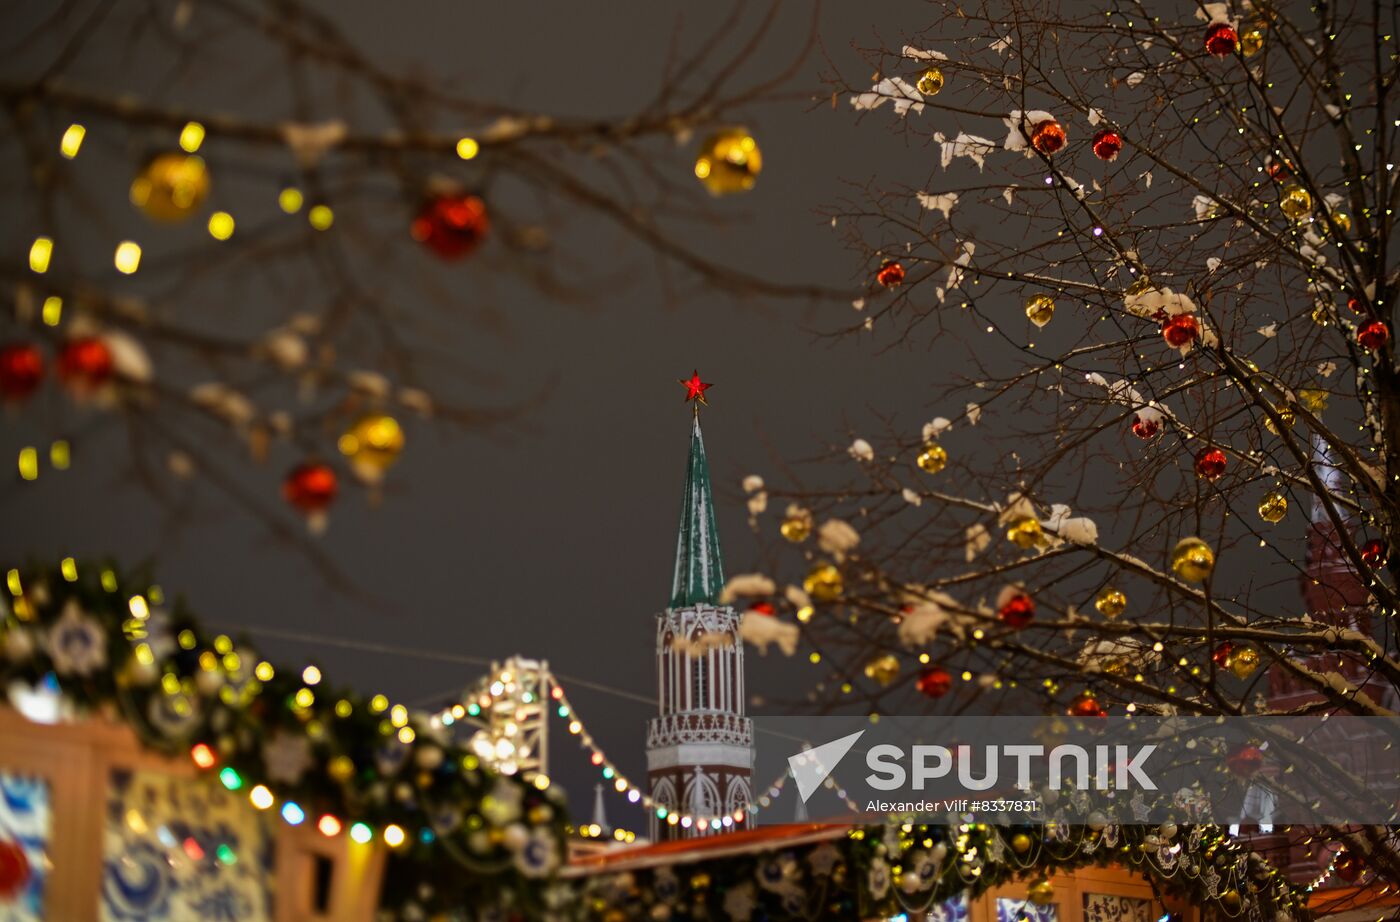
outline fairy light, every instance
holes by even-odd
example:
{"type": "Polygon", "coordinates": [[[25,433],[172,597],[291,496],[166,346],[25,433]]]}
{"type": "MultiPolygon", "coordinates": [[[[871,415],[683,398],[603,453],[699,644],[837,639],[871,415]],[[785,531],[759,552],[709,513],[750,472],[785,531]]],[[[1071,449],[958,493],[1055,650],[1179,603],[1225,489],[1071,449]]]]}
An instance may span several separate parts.
{"type": "Polygon", "coordinates": [[[29,264],[32,271],[39,274],[47,273],[51,260],[54,246],[53,239],[42,236],[34,239],[29,252],[29,264]]]}
{"type": "Polygon", "coordinates": [[[139,267],[142,253],[141,248],[136,242],[128,240],[118,244],[114,254],[114,265],[119,272],[129,275],[135,273],[139,267]]]}
{"type": "Polygon", "coordinates": [[[197,152],[205,139],[206,131],[202,124],[192,120],[186,124],[181,131],[179,139],[179,146],[187,153],[193,154],[197,152]]]}
{"type": "Polygon", "coordinates": [[[210,216],[207,226],[208,231],[213,238],[220,241],[228,240],[233,235],[236,224],[235,220],[231,214],[225,211],[217,211],[210,216]]]}
{"type": "Polygon", "coordinates": [[[48,296],[44,301],[41,311],[41,317],[44,324],[53,327],[58,326],[61,321],[63,304],[62,298],[57,296],[48,296]]]}
{"type": "MultiPolygon", "coordinates": [[[[686,828],[691,827],[718,829],[743,823],[745,817],[769,808],[785,789],[786,772],[765,789],[764,794],[721,816],[708,816],[677,811],[653,799],[624,774],[596,742],[585,726],[557,678],[552,678],[549,696],[556,704],[555,712],[562,719],[566,719],[568,732],[579,739],[580,746],[588,751],[590,764],[596,767],[615,793],[626,798],[629,803],[639,805],[669,825],[685,824],[686,828]]],[[[491,710],[499,699],[507,698],[514,687],[509,675],[501,674],[484,683],[485,688],[467,705],[456,704],[437,713],[439,719],[451,716],[460,709],[461,714],[474,716],[491,710]]],[[[860,807],[840,788],[828,779],[828,784],[853,812],[860,807]]],[[[544,776],[535,775],[536,786],[544,776]]]]}
{"type": "Polygon", "coordinates": [[[458,157],[465,161],[473,160],[478,154],[480,150],[480,145],[474,138],[468,137],[463,137],[456,143],[456,152],[458,157]]]}
{"type": "Polygon", "coordinates": [[[66,129],[60,140],[60,152],[67,159],[74,159],[78,154],[85,138],[86,127],[79,123],[72,123],[66,129]]]}
{"type": "Polygon", "coordinates": [[[275,799],[270,790],[265,785],[257,785],[250,791],[249,800],[254,807],[259,810],[266,810],[273,806],[275,799]]]}

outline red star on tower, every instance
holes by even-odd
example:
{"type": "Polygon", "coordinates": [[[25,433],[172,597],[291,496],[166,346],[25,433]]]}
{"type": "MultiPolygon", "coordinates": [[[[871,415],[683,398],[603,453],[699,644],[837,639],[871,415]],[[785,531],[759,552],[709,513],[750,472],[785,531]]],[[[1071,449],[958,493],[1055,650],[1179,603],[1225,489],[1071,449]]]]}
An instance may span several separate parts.
{"type": "Polygon", "coordinates": [[[698,371],[694,371],[689,379],[678,379],[678,383],[682,384],[687,390],[685,401],[694,401],[699,405],[709,405],[703,393],[714,385],[701,381],[698,371]]]}

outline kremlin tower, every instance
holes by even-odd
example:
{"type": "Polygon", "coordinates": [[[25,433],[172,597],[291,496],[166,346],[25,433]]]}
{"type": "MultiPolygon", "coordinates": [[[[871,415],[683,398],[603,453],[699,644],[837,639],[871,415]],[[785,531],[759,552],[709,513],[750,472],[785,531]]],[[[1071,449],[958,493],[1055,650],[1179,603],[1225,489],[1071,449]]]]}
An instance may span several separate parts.
{"type": "MultiPolygon", "coordinates": [[[[748,826],[753,758],[751,720],[745,717],[744,648],[739,636],[740,614],[721,601],[724,579],[709,473],[697,407],[693,423],[669,605],[656,618],[656,656],[659,711],[647,727],[647,759],[650,794],[658,807],[651,816],[653,842],[712,834],[748,826]]],[[[697,376],[685,382],[689,399],[704,403],[704,385],[697,376]]]]}

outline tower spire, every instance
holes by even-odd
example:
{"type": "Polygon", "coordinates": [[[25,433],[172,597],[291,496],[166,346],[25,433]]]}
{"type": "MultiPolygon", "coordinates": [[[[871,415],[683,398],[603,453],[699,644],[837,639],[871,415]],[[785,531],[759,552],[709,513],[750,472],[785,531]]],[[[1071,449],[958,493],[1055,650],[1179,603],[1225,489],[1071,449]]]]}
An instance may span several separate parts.
{"type": "Polygon", "coordinates": [[[691,442],[679,529],[670,607],[678,608],[699,604],[717,604],[724,582],[723,568],[714,513],[712,490],[698,413],[693,416],[691,442]]]}

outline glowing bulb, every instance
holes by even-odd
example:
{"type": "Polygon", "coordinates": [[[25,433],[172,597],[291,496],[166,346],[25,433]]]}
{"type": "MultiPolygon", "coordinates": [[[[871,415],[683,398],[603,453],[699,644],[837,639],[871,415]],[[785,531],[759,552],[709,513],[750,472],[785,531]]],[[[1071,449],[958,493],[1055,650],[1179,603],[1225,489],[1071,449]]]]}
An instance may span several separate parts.
{"type": "Polygon", "coordinates": [[[209,769],[216,763],[216,756],[210,747],[206,744],[202,743],[198,743],[191,749],[191,758],[198,767],[202,769],[209,769]]]}
{"type": "Polygon", "coordinates": [[[60,143],[60,149],[63,156],[68,159],[73,159],[79,152],[85,136],[86,130],[84,126],[74,122],[65,130],[60,143]]]}
{"type": "Polygon", "coordinates": [[[204,126],[198,122],[192,121],[183,126],[179,140],[180,147],[188,153],[195,153],[201,146],[206,134],[204,126]]]}
{"type": "Polygon", "coordinates": [[[373,833],[369,826],[362,822],[356,822],[351,827],[349,834],[350,838],[355,842],[359,844],[366,844],[372,839],[373,833]]]}
{"type": "Polygon", "coordinates": [[[302,681],[309,686],[313,686],[317,684],[321,681],[322,677],[321,671],[314,665],[309,665],[304,670],[302,674],[302,681]]]}
{"type": "Polygon", "coordinates": [[[34,240],[29,253],[29,263],[32,271],[42,274],[48,270],[53,250],[53,239],[46,237],[39,237],[34,240]]]}
{"type": "Polygon", "coordinates": [[[117,247],[114,256],[114,264],[118,271],[124,274],[133,274],[138,270],[141,258],[141,250],[140,245],[130,240],[121,242],[117,247]]]}
{"type": "Polygon", "coordinates": [[[249,797],[250,801],[255,808],[261,810],[265,810],[271,807],[274,802],[274,797],[268,788],[262,785],[257,785],[251,791],[249,797]]]}
{"type": "Polygon", "coordinates": [[[291,801],[289,801],[282,806],[281,814],[284,820],[291,825],[299,825],[305,820],[305,812],[299,805],[291,801]]]}
{"type": "Polygon", "coordinates": [[[208,222],[208,230],[211,236],[220,241],[230,239],[235,229],[235,221],[232,215],[224,211],[218,211],[211,215],[208,222]]]}
{"type": "Polygon", "coordinates": [[[456,148],[456,152],[460,159],[465,160],[470,160],[474,158],[478,155],[480,149],[480,145],[475,139],[468,137],[464,137],[457,142],[456,148]]]}
{"type": "Polygon", "coordinates": [[[405,840],[405,834],[403,829],[395,824],[391,824],[383,830],[383,837],[386,844],[392,848],[396,848],[403,844],[405,840]]]}
{"type": "Polygon", "coordinates": [[[337,818],[330,814],[326,814],[321,817],[317,825],[318,830],[326,837],[333,837],[339,834],[342,828],[342,824],[337,818]]]}

